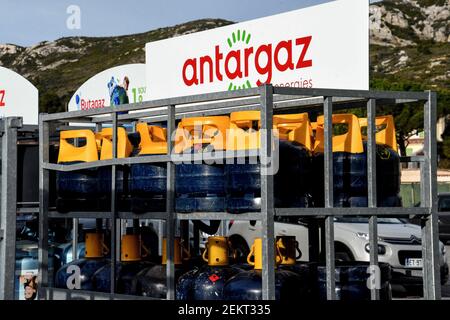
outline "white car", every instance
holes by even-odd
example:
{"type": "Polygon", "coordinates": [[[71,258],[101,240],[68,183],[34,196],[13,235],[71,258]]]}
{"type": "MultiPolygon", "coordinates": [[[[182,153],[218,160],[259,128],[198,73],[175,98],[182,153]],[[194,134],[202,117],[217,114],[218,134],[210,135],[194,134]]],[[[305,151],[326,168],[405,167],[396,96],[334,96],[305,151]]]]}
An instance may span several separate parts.
{"type": "MultiPolygon", "coordinates": [[[[422,282],[422,259],[421,230],[420,226],[404,222],[396,218],[378,218],[378,225],[379,245],[378,252],[379,261],[389,263],[393,272],[392,286],[394,291],[400,294],[420,290],[422,282]]],[[[336,259],[342,261],[370,261],[370,254],[368,228],[368,218],[359,217],[335,218],[334,230],[336,259]]],[[[234,246],[244,256],[255,238],[261,236],[261,223],[254,221],[235,221],[231,222],[228,234],[234,246]]],[[[309,261],[308,228],[298,219],[289,218],[289,222],[275,222],[275,236],[288,235],[295,236],[302,254],[300,261],[309,261]]],[[[441,282],[445,283],[448,278],[448,267],[445,255],[445,246],[440,241],[440,252],[441,282]]]]}

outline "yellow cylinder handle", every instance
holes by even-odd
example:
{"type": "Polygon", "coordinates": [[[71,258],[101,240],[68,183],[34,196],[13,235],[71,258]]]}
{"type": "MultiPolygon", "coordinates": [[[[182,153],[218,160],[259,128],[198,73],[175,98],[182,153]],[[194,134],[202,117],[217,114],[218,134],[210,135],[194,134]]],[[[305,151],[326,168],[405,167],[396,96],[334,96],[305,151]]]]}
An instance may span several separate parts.
{"type": "Polygon", "coordinates": [[[235,127],[245,129],[249,129],[253,128],[255,121],[257,124],[257,129],[261,128],[260,127],[260,120],[261,118],[260,111],[242,111],[238,112],[234,112],[230,114],[230,123],[231,123],[230,127],[235,127]]]}
{"type": "Polygon", "coordinates": [[[229,251],[228,245],[229,247],[228,238],[226,237],[218,236],[214,236],[208,238],[205,249],[202,255],[203,260],[207,262],[209,266],[224,266],[229,264],[229,259],[228,255],[229,251]]]}
{"type": "Polygon", "coordinates": [[[182,260],[189,260],[191,257],[191,255],[188,249],[185,247],[183,239],[182,241],[181,239],[180,244],[182,252],[181,254],[182,260]]]}
{"type": "Polygon", "coordinates": [[[226,146],[226,134],[230,124],[228,116],[213,116],[209,117],[184,118],[179,123],[176,131],[175,144],[175,152],[180,153],[187,149],[205,144],[211,144],[215,150],[224,150],[226,146]]]}
{"type": "Polygon", "coordinates": [[[102,233],[87,233],[85,237],[85,257],[88,258],[101,258],[108,254],[109,252],[109,248],[105,245],[104,240],[104,234],[102,233]]]}
{"type": "MultiPolygon", "coordinates": [[[[131,143],[128,138],[126,130],[121,127],[117,127],[117,158],[124,158],[129,157],[132,151],[133,147],[131,143]]],[[[113,149],[113,145],[112,141],[113,137],[113,128],[104,128],[100,133],[102,138],[100,160],[107,160],[112,158],[113,149]]]]}
{"type": "Polygon", "coordinates": [[[94,132],[90,130],[70,130],[68,131],[62,131],[60,134],[60,142],[58,158],[58,163],[63,163],[79,161],[84,162],[91,162],[98,161],[98,156],[96,138],[94,132]],[[85,139],[86,141],[85,145],[81,147],[74,146],[73,144],[69,143],[68,139],[85,139]]]}
{"type": "MultiPolygon", "coordinates": [[[[248,264],[254,266],[254,269],[258,270],[262,270],[263,261],[262,254],[262,239],[260,238],[255,238],[249,254],[247,257],[247,260],[248,264]],[[253,256],[253,260],[252,262],[252,258],[253,256]]],[[[282,261],[281,254],[277,245],[275,243],[275,262],[278,266],[282,261]]]]}
{"type": "MultiPolygon", "coordinates": [[[[230,129],[227,136],[227,150],[241,150],[258,149],[260,146],[260,120],[261,118],[260,111],[238,111],[230,114],[230,129]]],[[[308,150],[312,150],[312,131],[307,113],[296,114],[278,115],[273,116],[273,125],[274,133],[280,140],[295,141],[305,146],[308,150]]]]}
{"type": "MultiPolygon", "coordinates": [[[[394,151],[398,152],[398,147],[396,137],[396,132],[394,119],[392,115],[385,115],[383,116],[379,116],[375,118],[375,126],[377,127],[375,135],[376,143],[381,144],[387,145],[393,149],[394,151]]],[[[368,123],[367,118],[359,118],[359,123],[361,128],[367,127],[368,123]]],[[[367,136],[363,135],[363,139],[367,141],[367,136]]]]}
{"type": "Polygon", "coordinates": [[[121,248],[121,261],[139,261],[143,258],[147,257],[151,253],[142,242],[139,235],[125,235],[122,237],[121,248]]]}
{"type": "Polygon", "coordinates": [[[140,150],[139,155],[163,154],[167,154],[167,130],[164,128],[156,126],[147,125],[147,123],[138,123],[136,126],[136,130],[140,136],[140,141],[139,148],[140,150]]]}
{"type": "Polygon", "coordinates": [[[255,238],[250,251],[249,255],[247,256],[247,260],[248,264],[254,266],[254,269],[261,270],[262,270],[262,239],[260,238],[255,238]],[[253,262],[252,259],[251,259],[253,256],[253,262]]]}
{"type": "MultiPolygon", "coordinates": [[[[332,136],[332,146],[333,152],[363,153],[364,151],[362,138],[360,126],[358,118],[353,114],[332,114],[332,125],[336,124],[347,125],[348,129],[347,133],[332,136]]],[[[324,116],[317,117],[316,132],[314,150],[316,152],[324,152],[324,116]]]]}
{"type": "MultiPolygon", "coordinates": [[[[191,256],[188,250],[185,248],[183,240],[179,237],[175,237],[174,246],[174,264],[177,265],[181,265],[183,260],[188,260],[191,256]]],[[[163,237],[162,250],[162,264],[167,264],[167,239],[163,237]]]]}
{"type": "Polygon", "coordinates": [[[277,236],[276,245],[278,249],[280,256],[282,265],[293,265],[297,262],[295,261],[300,258],[302,254],[300,250],[298,241],[296,241],[295,236],[277,236]]]}

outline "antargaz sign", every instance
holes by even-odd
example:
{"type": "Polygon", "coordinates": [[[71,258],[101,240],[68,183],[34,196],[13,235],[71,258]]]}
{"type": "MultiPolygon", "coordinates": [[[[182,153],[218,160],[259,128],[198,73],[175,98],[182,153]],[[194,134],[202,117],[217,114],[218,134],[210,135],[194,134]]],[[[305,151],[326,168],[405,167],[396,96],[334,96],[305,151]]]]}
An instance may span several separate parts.
{"type": "Polygon", "coordinates": [[[146,64],[147,88],[151,88],[148,99],[160,99],[179,96],[256,87],[269,82],[275,86],[307,88],[369,89],[369,22],[368,1],[354,0],[339,0],[320,5],[232,25],[154,42],[146,43],[146,64]]]}
{"type": "Polygon", "coordinates": [[[23,117],[23,123],[29,125],[38,125],[38,114],[39,104],[38,91],[36,87],[26,79],[17,73],[4,67],[0,67],[0,118],[9,117],[23,117]]]}

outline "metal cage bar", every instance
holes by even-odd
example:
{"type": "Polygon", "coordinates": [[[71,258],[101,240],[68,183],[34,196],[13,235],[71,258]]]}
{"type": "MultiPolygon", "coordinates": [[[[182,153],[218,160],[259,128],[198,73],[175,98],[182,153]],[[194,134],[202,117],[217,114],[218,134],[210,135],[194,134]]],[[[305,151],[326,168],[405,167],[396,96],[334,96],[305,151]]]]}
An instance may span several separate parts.
{"type": "MultiPolygon", "coordinates": [[[[333,110],[332,97],[325,96],[323,105],[324,119],[324,177],[325,179],[324,184],[325,208],[334,208],[333,181],[333,152],[332,147],[333,127],[332,114],[333,110]]],[[[336,300],[335,281],[335,258],[334,235],[334,216],[329,216],[325,218],[325,251],[326,273],[326,284],[327,300],[336,300]]]]}
{"type": "Polygon", "coordinates": [[[436,149],[436,129],[435,124],[437,120],[436,116],[437,98],[435,92],[427,91],[428,99],[424,106],[424,131],[425,135],[424,148],[424,153],[425,161],[421,166],[421,202],[423,206],[429,207],[431,211],[429,216],[422,220],[422,248],[424,295],[424,299],[441,299],[439,260],[439,240],[437,204],[437,172],[436,149]]]}
{"type": "MultiPolygon", "coordinates": [[[[376,126],[375,122],[376,114],[376,99],[370,99],[367,103],[367,166],[368,196],[368,208],[377,208],[377,183],[376,179],[377,175],[376,158],[376,126]]],[[[375,274],[378,270],[378,241],[377,216],[369,216],[369,235],[370,257],[370,271],[375,274]]],[[[380,292],[376,282],[371,284],[371,300],[380,300],[380,292]]]]}
{"type": "MultiPolygon", "coordinates": [[[[167,262],[166,266],[167,286],[167,294],[166,298],[170,300],[175,300],[175,276],[174,255],[175,231],[176,221],[177,217],[175,213],[175,164],[171,161],[167,161],[167,182],[166,205],[167,216],[166,227],[166,242],[167,262]]],[[[171,105],[167,107],[168,114],[167,131],[167,149],[169,157],[172,153],[174,148],[174,142],[172,138],[176,129],[175,122],[175,105],[171,105]]]]}
{"type": "Polygon", "coordinates": [[[262,134],[260,135],[261,143],[261,153],[260,157],[261,167],[261,215],[263,251],[262,290],[264,300],[275,300],[275,271],[274,226],[274,216],[273,173],[274,157],[278,157],[272,152],[273,138],[272,128],[273,118],[273,87],[270,85],[266,85],[261,88],[261,126],[262,134]]]}
{"type": "MultiPolygon", "coordinates": [[[[116,165],[111,165],[111,203],[110,201],[111,209],[110,214],[111,236],[111,262],[110,285],[110,293],[114,294],[116,290],[116,267],[117,261],[120,261],[120,224],[118,225],[116,220],[117,214],[117,197],[116,182],[117,169],[116,165]]],[[[113,132],[112,137],[112,159],[117,159],[117,113],[113,113],[112,118],[113,118],[112,125],[113,132]]]]}
{"type": "Polygon", "coordinates": [[[43,167],[44,163],[49,163],[49,150],[50,124],[43,120],[44,115],[39,115],[39,163],[40,167],[39,172],[39,203],[40,201],[39,210],[39,247],[38,251],[39,269],[38,275],[39,291],[39,299],[44,299],[45,293],[40,288],[48,287],[48,219],[49,197],[49,171],[43,167]]]}
{"type": "Polygon", "coordinates": [[[17,193],[17,130],[22,127],[22,121],[18,118],[7,118],[0,121],[1,127],[1,144],[2,148],[1,161],[1,187],[0,220],[0,300],[13,300],[15,293],[15,284],[16,232],[17,193]]]}

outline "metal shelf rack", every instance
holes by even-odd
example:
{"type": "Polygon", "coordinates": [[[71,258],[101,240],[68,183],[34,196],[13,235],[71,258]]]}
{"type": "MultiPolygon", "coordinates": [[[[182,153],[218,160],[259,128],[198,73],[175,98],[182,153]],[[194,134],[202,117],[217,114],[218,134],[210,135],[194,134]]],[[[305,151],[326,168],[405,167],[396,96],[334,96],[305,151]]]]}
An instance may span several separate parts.
{"type": "Polygon", "coordinates": [[[1,178],[1,184],[0,191],[1,195],[0,210],[0,300],[12,300],[15,298],[16,256],[16,220],[18,215],[30,215],[39,213],[39,203],[33,202],[18,202],[18,174],[20,169],[19,162],[18,147],[24,140],[37,142],[38,126],[24,125],[21,117],[7,117],[0,120],[1,168],[0,174],[1,178]]]}
{"type": "MultiPolygon", "coordinates": [[[[440,299],[439,246],[438,240],[436,180],[436,94],[432,92],[390,92],[355,90],[311,89],[276,87],[265,85],[258,88],[157,100],[105,109],[40,115],[40,226],[39,257],[40,267],[39,278],[41,298],[50,298],[55,289],[47,287],[48,242],[47,233],[49,218],[99,217],[111,219],[111,261],[116,264],[117,223],[118,219],[153,218],[166,220],[167,252],[167,299],[173,300],[175,296],[174,281],[173,247],[176,221],[190,219],[233,220],[260,220],[262,225],[263,251],[263,299],[275,300],[274,217],[279,216],[319,217],[324,219],[326,273],[327,277],[327,299],[335,299],[334,216],[364,215],[369,217],[369,241],[372,248],[378,248],[377,216],[417,216],[422,218],[422,242],[424,263],[424,299],[440,299]],[[148,122],[166,121],[168,137],[174,132],[176,119],[197,116],[219,115],[241,110],[261,110],[261,147],[260,149],[261,169],[261,212],[233,215],[220,212],[183,214],[175,213],[175,164],[172,158],[173,141],[168,144],[168,155],[121,159],[117,158],[117,128],[119,124],[138,120],[148,122]],[[324,112],[325,148],[324,152],[325,194],[325,208],[274,208],[274,177],[263,173],[272,155],[272,117],[274,113],[294,112],[324,112]],[[421,208],[377,208],[376,179],[375,118],[377,105],[385,105],[394,108],[397,103],[423,102],[425,141],[423,156],[403,158],[402,162],[419,162],[421,170],[421,208]],[[333,110],[356,108],[367,108],[368,128],[368,208],[333,208],[333,189],[332,116],[333,110]],[[79,170],[100,166],[112,166],[111,213],[73,213],[61,214],[49,211],[49,172],[79,170]],[[157,214],[151,213],[140,215],[116,211],[116,166],[130,163],[167,162],[167,212],[157,214]],[[49,136],[57,131],[58,126],[70,122],[96,124],[98,129],[103,123],[113,123],[113,159],[91,163],[63,166],[49,163],[49,136]]],[[[111,276],[111,292],[108,297],[115,300],[115,275],[113,266],[111,276]]],[[[370,259],[371,265],[378,265],[378,253],[371,249],[370,259]]],[[[372,299],[379,299],[379,292],[375,287],[372,291],[372,299]]],[[[215,154],[215,158],[227,158],[227,154],[215,154]]],[[[95,297],[97,293],[89,292],[90,298],[95,297]]],[[[106,298],[103,293],[98,298],[106,298]]]]}

